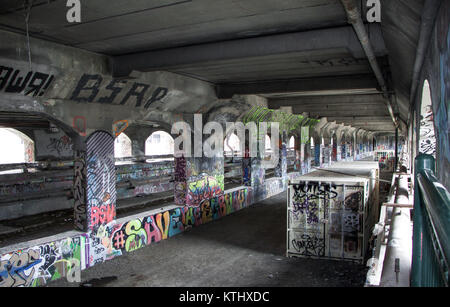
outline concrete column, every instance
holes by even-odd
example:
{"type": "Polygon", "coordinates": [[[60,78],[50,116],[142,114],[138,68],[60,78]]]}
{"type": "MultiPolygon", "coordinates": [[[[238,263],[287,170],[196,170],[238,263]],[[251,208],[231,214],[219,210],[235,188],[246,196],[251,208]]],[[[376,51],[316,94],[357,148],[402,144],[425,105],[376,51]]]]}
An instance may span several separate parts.
{"type": "Polygon", "coordinates": [[[314,166],[316,167],[320,167],[321,161],[321,149],[322,145],[321,138],[319,137],[314,137],[314,166]]]}
{"type": "Polygon", "coordinates": [[[145,146],[146,140],[138,139],[131,139],[132,145],[132,156],[135,157],[141,157],[145,156],[145,146]]]}
{"type": "Polygon", "coordinates": [[[96,232],[100,226],[105,226],[115,220],[116,216],[116,175],[114,155],[114,139],[109,132],[102,131],[96,131],[86,139],[84,148],[77,147],[75,151],[74,181],[75,217],[75,227],[81,231],[96,232]]]}
{"type": "Polygon", "coordinates": [[[258,126],[258,146],[257,157],[251,158],[251,184],[253,192],[253,201],[256,202],[265,199],[266,192],[265,183],[265,170],[262,165],[262,160],[264,159],[265,151],[265,145],[266,145],[265,141],[266,131],[261,130],[258,126]]]}
{"type": "Polygon", "coordinates": [[[322,150],[322,154],[321,167],[326,167],[330,166],[331,162],[331,140],[328,138],[322,138],[323,145],[322,150]]]}
{"type": "Polygon", "coordinates": [[[332,144],[331,161],[331,163],[336,162],[338,161],[338,157],[337,159],[338,153],[338,144],[336,134],[333,134],[332,139],[331,137],[332,144]]]}
{"type": "Polygon", "coordinates": [[[294,135],[295,141],[294,149],[295,151],[295,155],[294,170],[297,172],[301,173],[302,169],[302,162],[304,158],[304,152],[303,145],[301,142],[301,137],[295,136],[294,135]]]}
{"type": "Polygon", "coordinates": [[[310,129],[311,128],[307,126],[301,128],[301,133],[300,137],[301,145],[301,151],[300,155],[301,165],[301,173],[304,174],[308,173],[311,166],[311,156],[312,158],[311,151],[310,129]]]}
{"type": "Polygon", "coordinates": [[[275,171],[275,176],[278,177],[286,178],[287,176],[287,145],[286,147],[287,141],[287,134],[286,132],[282,132],[279,143],[279,149],[278,147],[279,153],[279,162],[274,171],[275,171]]]}
{"type": "Polygon", "coordinates": [[[186,205],[187,181],[187,162],[185,156],[175,157],[174,160],[174,200],[176,205],[186,205]]]}

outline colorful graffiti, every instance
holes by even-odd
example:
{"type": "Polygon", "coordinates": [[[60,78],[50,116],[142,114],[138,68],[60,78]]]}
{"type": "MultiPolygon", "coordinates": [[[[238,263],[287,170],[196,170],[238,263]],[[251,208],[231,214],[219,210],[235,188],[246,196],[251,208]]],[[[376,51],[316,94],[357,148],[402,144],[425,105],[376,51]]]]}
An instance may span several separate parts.
{"type": "Polygon", "coordinates": [[[176,158],[175,159],[175,166],[174,177],[175,181],[174,186],[174,194],[175,204],[180,205],[181,205],[185,204],[186,200],[187,187],[186,182],[186,175],[187,169],[186,171],[187,163],[186,165],[186,160],[183,155],[182,157],[176,158]]]}
{"type": "Polygon", "coordinates": [[[87,203],[88,223],[89,229],[94,230],[101,225],[108,224],[114,220],[116,215],[116,211],[115,207],[116,201],[116,175],[114,157],[114,139],[109,133],[102,131],[97,131],[90,136],[86,141],[87,145],[87,203]]]}
{"type": "Polygon", "coordinates": [[[312,119],[308,118],[305,123],[305,117],[300,115],[290,114],[281,111],[268,109],[268,108],[258,106],[254,106],[243,118],[243,123],[246,124],[250,122],[254,122],[258,124],[262,122],[278,122],[281,130],[288,132],[299,129],[303,126],[311,127],[316,125],[320,120],[312,119]]]}
{"type": "Polygon", "coordinates": [[[214,177],[207,175],[201,179],[187,184],[188,186],[186,204],[189,206],[196,206],[201,205],[203,201],[219,196],[223,194],[224,186],[224,175],[220,176],[214,177]]]}
{"type": "Polygon", "coordinates": [[[79,236],[72,238],[68,238],[58,241],[41,245],[27,250],[22,250],[0,256],[0,287],[26,287],[43,285],[49,281],[65,277],[70,282],[79,282],[81,279],[81,270],[85,268],[85,260],[83,256],[85,252],[84,248],[86,240],[86,236],[79,236]]]}
{"type": "Polygon", "coordinates": [[[251,203],[251,190],[244,188],[202,202],[201,206],[193,207],[185,206],[181,208],[176,208],[140,218],[133,219],[123,224],[113,222],[99,225],[96,230],[83,235],[54,242],[35,247],[25,251],[18,251],[1,256],[0,271],[0,286],[6,287],[29,286],[41,286],[52,280],[64,277],[70,282],[80,281],[81,270],[91,267],[129,252],[135,251],[152,244],[168,239],[192,228],[211,222],[248,207],[251,203]]]}

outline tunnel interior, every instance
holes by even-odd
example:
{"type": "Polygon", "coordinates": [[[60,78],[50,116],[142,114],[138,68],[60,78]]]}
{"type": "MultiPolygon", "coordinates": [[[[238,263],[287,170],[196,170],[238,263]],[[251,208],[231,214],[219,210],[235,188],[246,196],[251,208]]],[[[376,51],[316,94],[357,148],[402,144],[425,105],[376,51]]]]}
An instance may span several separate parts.
{"type": "MultiPolygon", "coordinates": [[[[282,243],[287,257],[346,261],[363,265],[371,261],[378,244],[374,231],[381,215],[393,216],[383,205],[405,200],[393,196],[405,182],[412,203],[417,159],[422,153],[434,157],[435,177],[446,190],[450,189],[449,100],[450,1],[446,0],[421,1],[383,0],[378,1],[330,0],[294,1],[247,0],[243,1],[140,1],[111,3],[106,0],[80,1],[81,20],[69,16],[64,1],[26,1],[3,1],[0,5],[0,272],[0,286],[44,286],[59,279],[79,282],[81,273],[165,240],[223,220],[259,209],[262,214],[272,214],[260,208],[264,203],[280,216],[280,206],[286,213],[274,239],[274,254],[282,243]]],[[[265,227],[265,216],[258,216],[265,227]]]]}

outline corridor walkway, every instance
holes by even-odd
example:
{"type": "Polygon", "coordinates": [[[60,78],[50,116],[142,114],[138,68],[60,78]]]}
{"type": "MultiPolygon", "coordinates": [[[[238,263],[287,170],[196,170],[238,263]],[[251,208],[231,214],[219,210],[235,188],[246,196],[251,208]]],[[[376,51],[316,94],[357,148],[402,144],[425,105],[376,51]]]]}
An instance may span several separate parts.
{"type": "Polygon", "coordinates": [[[290,259],[285,257],[286,233],[286,195],[284,193],[217,221],[195,228],[172,238],[117,258],[82,272],[82,282],[71,284],[63,279],[50,283],[48,287],[57,286],[162,286],[185,287],[293,287],[360,287],[364,285],[366,271],[364,266],[346,262],[303,259],[290,259]]]}

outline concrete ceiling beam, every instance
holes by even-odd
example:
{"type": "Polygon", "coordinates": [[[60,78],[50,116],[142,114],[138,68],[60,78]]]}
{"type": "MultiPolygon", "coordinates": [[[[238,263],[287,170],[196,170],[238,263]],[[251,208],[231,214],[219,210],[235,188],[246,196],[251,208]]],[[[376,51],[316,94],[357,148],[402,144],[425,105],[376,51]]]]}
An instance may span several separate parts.
{"type": "MultiPolygon", "coordinates": [[[[326,50],[347,51],[356,59],[365,59],[365,54],[351,26],[340,27],[293,33],[271,35],[253,38],[241,39],[173,48],[131,54],[112,57],[112,68],[114,77],[126,77],[133,70],[145,71],[166,70],[173,67],[226,60],[265,56],[298,52],[313,52],[319,50],[326,50]]],[[[388,54],[382,35],[380,25],[373,24],[368,26],[375,54],[380,57],[388,54]]]]}
{"type": "Polygon", "coordinates": [[[229,99],[236,95],[269,94],[295,92],[322,91],[336,90],[345,91],[361,90],[366,91],[372,91],[377,90],[378,85],[376,79],[373,75],[354,75],[350,76],[341,76],[327,77],[284,80],[247,82],[222,84],[215,87],[219,99],[229,99]]]}

